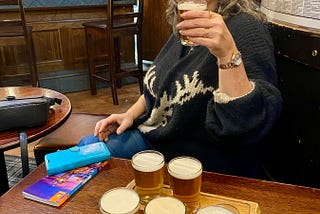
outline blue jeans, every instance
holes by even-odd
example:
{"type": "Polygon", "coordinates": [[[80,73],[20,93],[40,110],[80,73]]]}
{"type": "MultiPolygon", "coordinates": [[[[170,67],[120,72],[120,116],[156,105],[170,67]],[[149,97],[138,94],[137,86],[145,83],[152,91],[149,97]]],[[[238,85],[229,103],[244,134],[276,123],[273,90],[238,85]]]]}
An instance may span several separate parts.
{"type": "MultiPolygon", "coordinates": [[[[120,135],[115,134],[109,135],[108,140],[106,143],[112,157],[124,158],[129,159],[136,153],[140,151],[151,149],[154,149],[153,146],[142,137],[140,131],[136,129],[131,129],[133,130],[127,130],[123,133],[120,135]]],[[[78,146],[79,146],[100,142],[99,138],[94,136],[95,135],[88,135],[80,140],[78,144],[78,146]]]]}

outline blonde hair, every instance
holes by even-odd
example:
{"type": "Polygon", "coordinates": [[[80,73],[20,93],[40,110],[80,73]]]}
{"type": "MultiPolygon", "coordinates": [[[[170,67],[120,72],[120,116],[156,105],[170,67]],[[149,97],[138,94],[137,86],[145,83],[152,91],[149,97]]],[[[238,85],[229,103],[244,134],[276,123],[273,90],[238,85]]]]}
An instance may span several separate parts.
{"type": "MultiPolygon", "coordinates": [[[[223,18],[225,20],[242,12],[247,13],[258,19],[262,21],[265,21],[266,19],[265,15],[261,12],[260,12],[257,3],[256,5],[257,0],[217,0],[218,2],[218,6],[214,12],[216,12],[220,14],[223,18]]],[[[176,27],[178,23],[177,5],[176,0],[168,0],[168,7],[166,11],[166,14],[167,22],[171,25],[173,33],[178,34],[176,27]]]]}

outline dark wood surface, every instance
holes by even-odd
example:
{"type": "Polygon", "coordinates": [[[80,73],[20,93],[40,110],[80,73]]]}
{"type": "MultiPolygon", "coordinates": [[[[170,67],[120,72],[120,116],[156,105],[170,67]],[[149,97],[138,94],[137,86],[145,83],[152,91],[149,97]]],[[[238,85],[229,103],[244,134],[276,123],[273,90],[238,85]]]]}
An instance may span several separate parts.
{"type": "MultiPolygon", "coordinates": [[[[36,95],[43,95],[47,97],[63,99],[61,105],[56,104],[50,108],[47,122],[43,125],[31,128],[25,129],[27,134],[28,140],[30,142],[35,140],[49,133],[62,124],[67,118],[71,112],[71,104],[68,98],[64,95],[56,91],[50,89],[29,87],[0,87],[0,99],[5,99],[8,95],[12,95],[16,97],[16,98],[29,96],[36,95]]],[[[19,146],[19,135],[18,130],[12,130],[8,131],[4,131],[0,132],[0,150],[5,151],[19,146]]]]}
{"type": "MultiPolygon", "coordinates": [[[[320,190],[316,189],[259,180],[238,177],[206,172],[204,172],[203,177],[202,192],[204,192],[256,202],[259,204],[262,214],[295,214],[299,213],[308,214],[318,214],[320,210],[320,190]]],[[[5,194],[0,199],[0,207],[1,213],[17,213],[21,212],[36,213],[99,213],[99,200],[103,193],[109,189],[121,186],[126,186],[133,178],[133,173],[130,161],[121,159],[111,159],[109,163],[105,168],[89,181],[60,207],[58,208],[32,201],[23,198],[22,191],[27,187],[42,177],[46,175],[45,167],[43,164],[5,194]]],[[[165,180],[167,184],[167,174],[165,180]]]]}

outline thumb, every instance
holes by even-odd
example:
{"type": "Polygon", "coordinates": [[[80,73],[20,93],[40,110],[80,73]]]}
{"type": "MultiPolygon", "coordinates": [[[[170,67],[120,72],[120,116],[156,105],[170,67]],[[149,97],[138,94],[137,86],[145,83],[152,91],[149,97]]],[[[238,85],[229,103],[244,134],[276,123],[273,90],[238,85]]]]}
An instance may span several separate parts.
{"type": "Polygon", "coordinates": [[[117,128],[116,133],[118,135],[122,134],[124,130],[123,129],[121,126],[117,128]]]}
{"type": "Polygon", "coordinates": [[[116,132],[118,135],[122,134],[127,128],[129,126],[125,123],[123,123],[117,128],[116,132]]]}

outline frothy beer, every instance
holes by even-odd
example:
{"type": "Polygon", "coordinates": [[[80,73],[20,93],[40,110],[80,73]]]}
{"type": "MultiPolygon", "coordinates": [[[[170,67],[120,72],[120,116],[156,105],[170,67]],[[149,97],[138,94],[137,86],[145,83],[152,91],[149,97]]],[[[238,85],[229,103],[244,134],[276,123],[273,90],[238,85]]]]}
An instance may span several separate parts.
{"type": "MultiPolygon", "coordinates": [[[[207,8],[207,6],[206,1],[182,1],[178,3],[178,16],[179,22],[183,21],[183,19],[180,15],[185,12],[187,11],[194,10],[206,10],[207,8]]],[[[195,44],[189,40],[188,40],[186,36],[182,36],[181,34],[180,39],[182,44],[186,46],[194,46],[195,44]]]]}
{"type": "Polygon", "coordinates": [[[226,204],[217,204],[219,205],[214,205],[203,207],[202,208],[198,210],[196,214],[213,214],[211,213],[220,214],[239,214],[238,210],[234,207],[230,205],[226,204]]]}
{"type": "Polygon", "coordinates": [[[170,175],[170,185],[173,191],[173,196],[181,200],[186,205],[188,212],[192,213],[195,210],[199,208],[200,204],[200,195],[202,175],[202,166],[201,162],[194,158],[190,157],[177,157],[169,162],[168,167],[168,171],[170,175]]]}
{"type": "Polygon", "coordinates": [[[184,205],[179,199],[171,197],[159,197],[150,201],[146,206],[143,213],[148,214],[184,214],[186,213],[186,209],[184,205]]]}
{"type": "Polygon", "coordinates": [[[108,191],[104,193],[100,200],[99,204],[100,208],[100,212],[103,214],[111,214],[116,213],[131,214],[135,214],[138,210],[140,205],[139,201],[140,201],[139,197],[137,193],[131,189],[128,189],[124,187],[118,187],[120,188],[115,188],[108,191]]]}
{"type": "Polygon", "coordinates": [[[156,151],[151,150],[147,150],[138,153],[133,156],[132,160],[132,164],[134,171],[135,182],[136,186],[135,189],[138,193],[140,197],[142,203],[146,203],[150,200],[160,195],[163,187],[164,159],[163,155],[156,151]]]}

